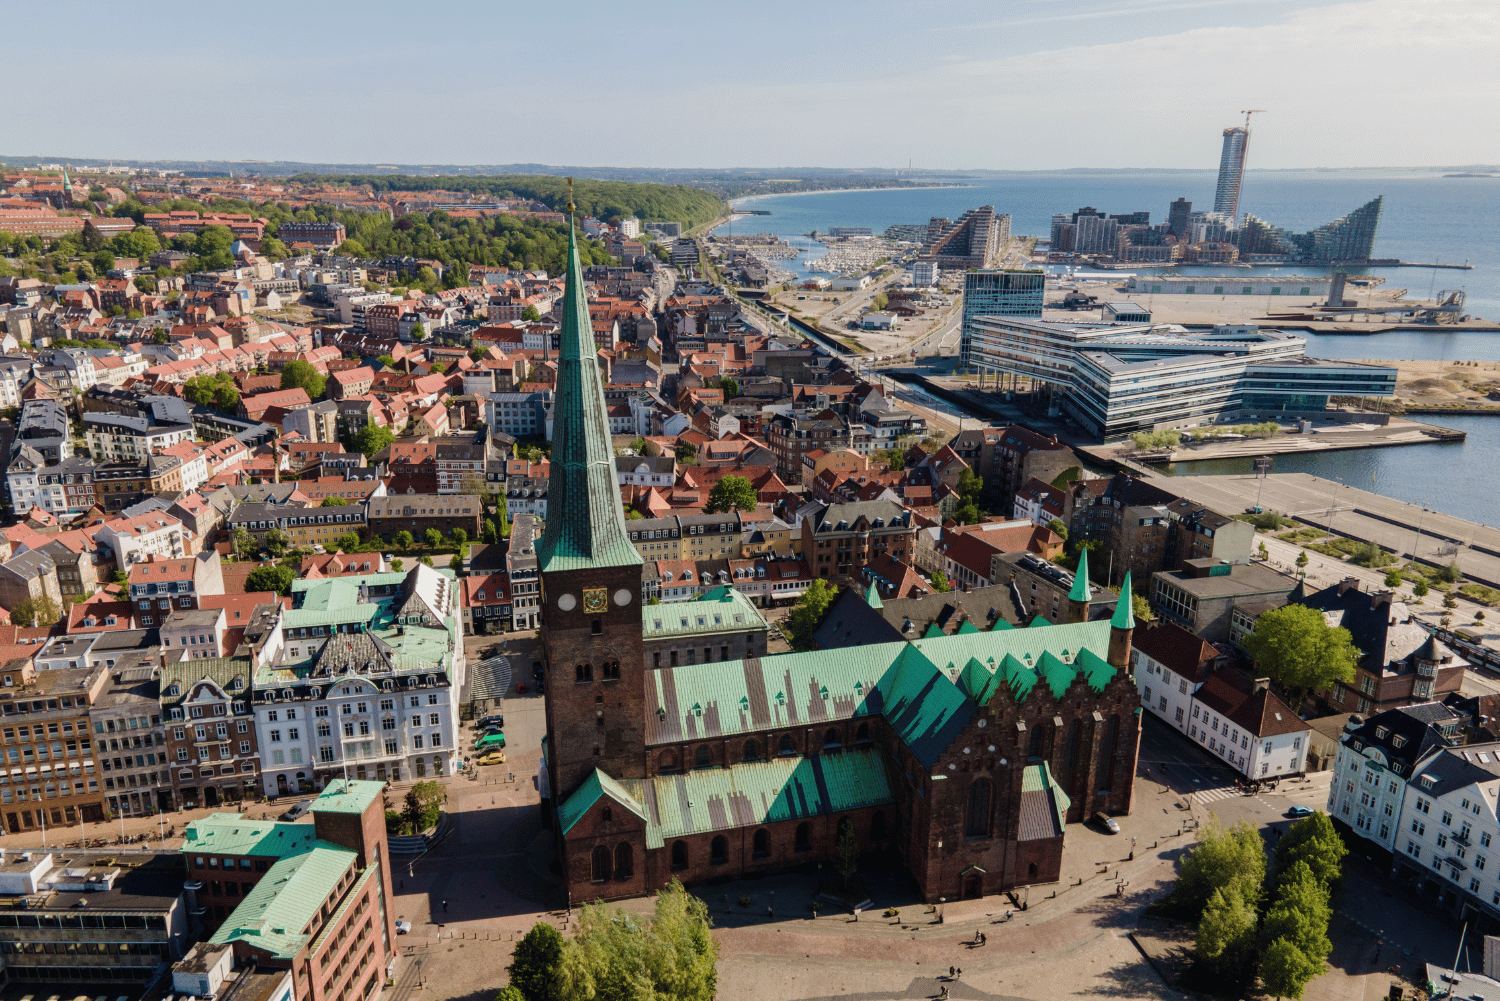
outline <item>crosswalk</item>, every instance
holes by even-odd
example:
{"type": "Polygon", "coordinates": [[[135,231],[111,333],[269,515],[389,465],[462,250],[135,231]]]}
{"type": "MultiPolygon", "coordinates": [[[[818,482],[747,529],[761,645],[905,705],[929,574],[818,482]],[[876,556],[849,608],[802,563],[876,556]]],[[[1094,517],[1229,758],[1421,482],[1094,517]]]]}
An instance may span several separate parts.
{"type": "Polygon", "coordinates": [[[1243,795],[1242,791],[1233,786],[1221,786],[1209,789],[1195,789],[1192,793],[1193,797],[1200,805],[1243,795]]]}

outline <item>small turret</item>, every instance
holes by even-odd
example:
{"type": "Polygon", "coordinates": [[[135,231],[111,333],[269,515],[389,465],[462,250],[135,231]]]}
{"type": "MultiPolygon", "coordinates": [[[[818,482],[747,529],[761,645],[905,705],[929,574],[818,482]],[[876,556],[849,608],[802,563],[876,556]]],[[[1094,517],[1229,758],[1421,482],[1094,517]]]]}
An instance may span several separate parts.
{"type": "Polygon", "coordinates": [[[1067,622],[1072,623],[1080,623],[1088,621],[1088,609],[1091,596],[1091,589],[1088,579],[1088,549],[1080,549],[1078,563],[1074,578],[1073,585],[1068,597],[1069,604],[1067,622]]]}
{"type": "Polygon", "coordinates": [[[1132,606],[1133,598],[1131,573],[1127,571],[1122,582],[1120,594],[1112,617],[1107,660],[1113,666],[1119,669],[1128,669],[1130,660],[1133,630],[1136,624],[1132,606]]]}

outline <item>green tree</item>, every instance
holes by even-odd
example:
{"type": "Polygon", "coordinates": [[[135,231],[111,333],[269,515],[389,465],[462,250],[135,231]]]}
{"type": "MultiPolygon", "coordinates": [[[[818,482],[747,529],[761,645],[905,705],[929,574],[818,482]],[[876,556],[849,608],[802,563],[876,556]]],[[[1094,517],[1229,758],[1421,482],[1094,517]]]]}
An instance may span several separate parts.
{"type": "Polygon", "coordinates": [[[979,523],[983,516],[974,502],[968,501],[959,506],[954,513],[954,519],[961,524],[970,525],[979,523]]]}
{"type": "Polygon", "coordinates": [[[426,546],[430,549],[435,549],[442,544],[442,534],[437,528],[429,528],[424,533],[424,539],[426,546]]]}
{"type": "Polygon", "coordinates": [[[675,447],[675,452],[677,463],[681,465],[691,465],[695,464],[696,448],[691,442],[679,441],[675,447]]]}
{"type": "Polygon", "coordinates": [[[1278,999],[1300,999],[1307,983],[1323,971],[1322,961],[1315,961],[1287,939],[1275,939],[1262,951],[1258,967],[1258,971],[1262,985],[1266,992],[1278,999]]]}
{"type": "Polygon", "coordinates": [[[336,507],[347,506],[348,502],[346,498],[335,496],[328,496],[322,500],[320,507],[336,507]]]}
{"type": "Polygon", "coordinates": [[[290,544],[290,539],[282,529],[273,527],[264,534],[262,541],[266,549],[271,555],[279,557],[286,551],[290,544]]]}
{"type": "Polygon", "coordinates": [[[425,340],[427,336],[427,332],[424,325],[418,320],[411,329],[410,335],[413,340],[419,342],[425,340]]]}
{"type": "Polygon", "coordinates": [[[280,389],[303,388],[312,400],[317,400],[323,396],[326,380],[309,361],[297,359],[286,364],[281,373],[280,389]]]}
{"type": "Polygon", "coordinates": [[[423,565],[430,567],[434,565],[433,561],[431,556],[424,555],[420,557],[419,562],[423,565]]]}
{"type": "Polygon", "coordinates": [[[259,254],[274,262],[283,260],[291,256],[289,248],[278,237],[268,236],[261,239],[259,254]]]}
{"type": "Polygon", "coordinates": [[[944,593],[952,591],[952,587],[946,575],[942,570],[933,572],[931,579],[931,585],[934,593],[944,593]]]}
{"type": "Polygon", "coordinates": [[[229,268],[235,263],[230,249],[234,241],[233,233],[226,227],[219,224],[202,227],[193,239],[192,250],[198,259],[196,270],[221,270],[229,268]]]}
{"type": "Polygon", "coordinates": [[[355,532],[351,531],[340,534],[335,540],[335,546],[338,550],[348,553],[357,552],[360,546],[360,542],[359,535],[355,532]]]}
{"type": "Polygon", "coordinates": [[[468,541],[468,535],[466,530],[460,527],[455,527],[450,533],[453,540],[460,548],[464,547],[468,541]]]}
{"type": "Polygon", "coordinates": [[[49,628],[59,621],[62,614],[58,603],[48,595],[43,594],[37,597],[21,599],[11,608],[11,620],[14,624],[34,628],[49,628]]]}
{"type": "Polygon", "coordinates": [[[1403,580],[1401,573],[1397,570],[1393,570],[1388,572],[1383,581],[1384,586],[1388,588],[1395,588],[1400,586],[1403,580]]]}
{"type": "Polygon", "coordinates": [[[241,556],[254,551],[256,544],[254,537],[242,524],[235,527],[232,533],[232,547],[235,554],[241,556]]]}
{"type": "Polygon", "coordinates": [[[884,310],[889,302],[888,296],[882,292],[876,294],[872,299],[871,303],[874,311],[878,312],[884,310]]]}
{"type": "Polygon", "coordinates": [[[977,505],[982,493],[984,485],[984,480],[969,468],[964,468],[955,487],[960,496],[968,503],[977,505]]]}
{"type": "Polygon", "coordinates": [[[1306,692],[1323,689],[1337,680],[1352,680],[1360,654],[1353,644],[1349,630],[1328,625],[1321,612],[1301,604],[1290,604],[1261,614],[1255,628],[1244,644],[1261,671],[1269,677],[1292,707],[1300,704],[1306,692]]]}
{"type": "Polygon", "coordinates": [[[1132,591],[1132,613],[1137,620],[1143,622],[1155,621],[1156,615],[1145,595],[1137,591],[1132,591]]]}
{"type": "Polygon", "coordinates": [[[523,310],[521,318],[524,321],[529,321],[533,322],[540,321],[541,317],[539,312],[534,305],[527,305],[523,310]]]}
{"type": "Polygon", "coordinates": [[[526,997],[519,989],[512,985],[508,985],[500,990],[496,997],[495,1001],[529,1001],[526,997]]]}
{"type": "Polygon", "coordinates": [[[351,238],[344,241],[335,251],[339,255],[357,258],[365,258],[370,256],[368,251],[362,242],[356,239],[351,238]]]}
{"type": "Polygon", "coordinates": [[[1321,963],[1332,950],[1327,934],[1331,912],[1327,890],[1312,874],[1305,863],[1299,862],[1284,879],[1274,902],[1267,912],[1261,931],[1262,942],[1267,945],[1279,939],[1290,941],[1311,960],[1321,963]]]}
{"type": "Polygon", "coordinates": [[[396,572],[401,572],[404,567],[404,561],[398,558],[392,560],[390,564],[392,570],[396,572]]]}
{"type": "Polygon", "coordinates": [[[722,391],[726,400],[730,400],[738,397],[740,393],[739,383],[734,379],[726,376],[718,378],[718,386],[722,391]]]}
{"type": "Polygon", "coordinates": [[[1413,595],[1420,598],[1425,596],[1430,593],[1430,587],[1425,578],[1420,578],[1413,584],[1412,591],[1413,595]]]}
{"type": "Polygon", "coordinates": [[[565,943],[560,933],[550,924],[539,922],[515,946],[510,964],[507,969],[511,986],[518,990],[526,1001],[560,1001],[559,977],[565,943]]]}
{"type": "Polygon", "coordinates": [[[1254,947],[1257,921],[1256,913],[1243,899],[1235,888],[1215,890],[1204,909],[1197,928],[1195,947],[1196,954],[1221,976],[1238,981],[1254,947]]]}
{"type": "Polygon", "coordinates": [[[757,503],[756,491],[748,478],[738,475],[727,475],[720,478],[711,490],[708,504],[705,508],[706,513],[754,511],[757,503]]]}
{"type": "Polygon", "coordinates": [[[414,543],[414,539],[412,533],[406,530],[400,530],[395,535],[395,543],[398,548],[404,551],[409,551],[412,547],[414,543]]]}
{"type": "Polygon", "coordinates": [[[370,458],[374,456],[390,446],[395,440],[394,432],[386,426],[377,424],[372,421],[366,424],[354,437],[355,450],[370,458]]]}
{"type": "Polygon", "coordinates": [[[292,582],[298,577],[292,567],[268,565],[256,568],[247,576],[245,585],[247,592],[273,592],[283,595],[289,594],[292,582]]]}
{"type": "Polygon", "coordinates": [[[826,580],[820,578],[813,581],[791,610],[786,620],[788,639],[793,649],[799,651],[814,649],[813,635],[836,595],[836,589],[830,586],[826,580]]]}
{"type": "Polygon", "coordinates": [[[1068,529],[1066,524],[1059,518],[1053,518],[1047,523],[1047,528],[1066,542],[1068,538],[1068,529]]]}
{"type": "Polygon", "coordinates": [[[1453,584],[1458,582],[1462,576],[1462,572],[1459,565],[1456,561],[1452,561],[1437,572],[1438,579],[1445,583],[1453,584]]]}
{"type": "Polygon", "coordinates": [[[447,369],[446,365],[441,362],[434,362],[430,367],[430,374],[445,374],[447,369]]]}
{"type": "Polygon", "coordinates": [[[595,903],[584,906],[579,916],[577,935],[563,947],[559,998],[604,1001],[712,1001],[717,990],[716,967],[718,947],[712,935],[706,904],[700,898],[688,894],[676,880],[657,894],[654,918],[648,922],[619,908],[595,903]]]}
{"type": "Polygon", "coordinates": [[[1308,565],[1310,561],[1306,551],[1302,550],[1299,554],[1294,564],[1300,569],[1305,569],[1308,565]]]}
{"type": "Polygon", "coordinates": [[[1318,811],[1292,824],[1277,845],[1274,862],[1275,882],[1278,887],[1300,866],[1306,867],[1311,875],[1327,887],[1336,886],[1342,877],[1342,863],[1348,849],[1326,814],[1318,811]]]}
{"type": "Polygon", "coordinates": [[[1216,890],[1232,888],[1249,907],[1257,907],[1266,869],[1264,845],[1257,830],[1246,821],[1224,832],[1213,819],[1200,831],[1199,842],[1183,859],[1172,896],[1175,904],[1188,913],[1200,914],[1216,890]]]}

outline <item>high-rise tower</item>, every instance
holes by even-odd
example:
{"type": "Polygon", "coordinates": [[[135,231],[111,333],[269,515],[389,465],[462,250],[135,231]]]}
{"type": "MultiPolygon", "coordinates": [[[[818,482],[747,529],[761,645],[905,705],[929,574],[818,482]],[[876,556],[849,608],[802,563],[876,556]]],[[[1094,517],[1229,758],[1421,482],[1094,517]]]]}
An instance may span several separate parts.
{"type": "Polygon", "coordinates": [[[544,627],[542,631],[549,675],[546,696],[549,775],[553,793],[560,801],[575,790],[597,765],[614,778],[638,778],[644,775],[644,663],[641,604],[641,558],[629,540],[616,476],[607,410],[573,228],[570,199],[570,233],[554,415],[554,435],[545,532],[535,546],[542,579],[544,627]]]}
{"type": "Polygon", "coordinates": [[[1213,211],[1222,215],[1232,224],[1236,216],[1249,137],[1248,125],[1244,127],[1225,128],[1223,132],[1223,144],[1213,211]]]}

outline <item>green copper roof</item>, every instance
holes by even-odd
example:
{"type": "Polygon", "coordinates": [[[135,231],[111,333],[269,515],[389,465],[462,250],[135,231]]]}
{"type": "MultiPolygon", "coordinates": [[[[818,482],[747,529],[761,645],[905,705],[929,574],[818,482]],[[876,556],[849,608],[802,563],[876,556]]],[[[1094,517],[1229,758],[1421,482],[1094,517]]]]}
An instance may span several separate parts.
{"type": "Polygon", "coordinates": [[[642,564],[642,558],[628,539],[614,460],[607,409],[573,227],[570,216],[568,257],[554,413],[554,434],[545,532],[535,546],[541,571],[547,572],[642,564]]]}
{"type": "Polygon", "coordinates": [[[183,853],[284,857],[305,852],[318,843],[314,824],[250,820],[238,813],[216,813],[187,824],[183,853]]]}
{"type": "MultiPolygon", "coordinates": [[[[209,941],[217,945],[243,942],[283,959],[294,958],[311,938],[310,927],[321,908],[336,890],[341,879],[356,859],[356,852],[323,842],[319,842],[308,851],[278,860],[262,877],[209,941]]],[[[379,872],[373,867],[367,872],[379,872]]]]}
{"type": "Polygon", "coordinates": [[[646,640],[656,640],[672,637],[708,636],[720,633],[739,633],[765,630],[767,626],[764,616],[755,606],[752,600],[734,587],[718,587],[692,600],[651,606],[642,609],[642,631],[646,640]]]}
{"type": "Polygon", "coordinates": [[[1111,621],[1112,627],[1120,629],[1134,629],[1135,621],[1132,604],[1133,600],[1131,574],[1128,570],[1123,579],[1120,594],[1111,621]]]}
{"type": "Polygon", "coordinates": [[[644,820],[648,820],[645,809],[639,800],[637,794],[623,787],[613,778],[596,768],[576,791],[559,807],[558,817],[562,831],[565,835],[599,799],[607,796],[644,820]]]}
{"type": "Polygon", "coordinates": [[[872,582],[866,593],[865,599],[869,607],[876,609],[883,608],[883,602],[880,597],[878,591],[877,586],[872,582]]]}
{"type": "Polygon", "coordinates": [[[1088,582],[1087,548],[1082,548],[1079,553],[1079,559],[1072,588],[1069,594],[1070,601],[1079,602],[1088,602],[1090,598],[1090,590],[1088,582]]]}
{"type": "Polygon", "coordinates": [[[964,634],[980,632],[979,628],[973,623],[972,619],[966,618],[955,632],[959,634],[964,634]]]}
{"type": "Polygon", "coordinates": [[[374,801],[382,796],[385,782],[336,779],[330,783],[314,801],[311,808],[314,813],[333,813],[362,814],[374,801]]]}

